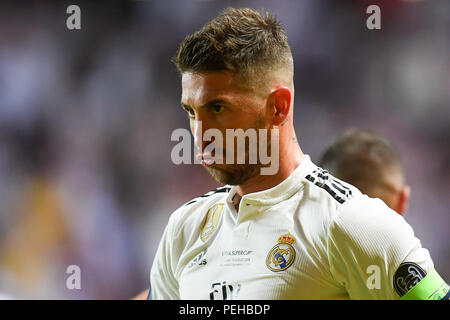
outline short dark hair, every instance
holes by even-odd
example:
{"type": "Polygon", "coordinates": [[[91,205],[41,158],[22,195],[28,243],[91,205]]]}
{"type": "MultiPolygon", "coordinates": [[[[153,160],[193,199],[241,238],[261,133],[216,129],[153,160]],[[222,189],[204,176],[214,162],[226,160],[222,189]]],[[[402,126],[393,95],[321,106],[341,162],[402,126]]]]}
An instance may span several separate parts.
{"type": "Polygon", "coordinates": [[[385,138],[371,131],[365,130],[351,129],[346,131],[342,134],[325,149],[318,164],[337,178],[347,182],[357,187],[364,193],[369,193],[376,188],[384,187],[383,182],[385,175],[394,170],[404,179],[404,175],[401,163],[400,155],[396,148],[385,138]]]}
{"type": "Polygon", "coordinates": [[[181,44],[173,60],[180,73],[189,72],[201,72],[225,70],[241,74],[246,78],[253,77],[263,70],[275,69],[286,63],[292,64],[292,54],[283,28],[273,15],[266,12],[262,14],[252,9],[246,8],[241,9],[227,8],[217,17],[202,27],[199,31],[187,36],[181,44]]]}

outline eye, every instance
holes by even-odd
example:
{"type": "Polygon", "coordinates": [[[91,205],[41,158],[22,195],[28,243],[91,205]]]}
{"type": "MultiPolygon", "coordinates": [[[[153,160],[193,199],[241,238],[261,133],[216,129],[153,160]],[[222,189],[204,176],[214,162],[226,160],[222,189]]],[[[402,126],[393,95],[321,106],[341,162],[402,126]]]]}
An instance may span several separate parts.
{"type": "Polygon", "coordinates": [[[218,114],[224,111],[225,107],[224,109],[224,106],[220,105],[217,104],[217,105],[212,106],[212,111],[214,114],[218,114]]]}

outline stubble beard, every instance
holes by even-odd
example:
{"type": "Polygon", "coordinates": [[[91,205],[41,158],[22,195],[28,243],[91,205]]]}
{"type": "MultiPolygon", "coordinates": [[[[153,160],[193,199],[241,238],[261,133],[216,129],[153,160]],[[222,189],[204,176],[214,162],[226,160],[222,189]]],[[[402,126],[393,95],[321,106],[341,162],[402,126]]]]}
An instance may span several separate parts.
{"type": "MultiPolygon", "coordinates": [[[[259,156],[255,164],[249,163],[250,155],[250,147],[248,142],[246,139],[245,150],[245,164],[223,164],[215,165],[210,167],[206,167],[206,169],[211,176],[218,182],[225,185],[241,185],[248,181],[252,178],[260,174],[261,170],[263,166],[260,162],[259,156]]],[[[259,134],[259,129],[264,129],[264,119],[262,115],[259,115],[257,121],[256,119],[254,127],[259,134]]],[[[267,149],[271,151],[271,140],[270,137],[267,141],[267,149]]],[[[257,152],[259,152],[259,141],[258,143],[257,152]]],[[[235,156],[236,154],[236,148],[235,150],[235,156]]]]}
{"type": "Polygon", "coordinates": [[[227,165],[223,168],[216,166],[206,168],[209,174],[218,182],[225,185],[241,185],[243,184],[253,177],[259,174],[260,168],[260,164],[236,164],[232,165],[227,165]]]}

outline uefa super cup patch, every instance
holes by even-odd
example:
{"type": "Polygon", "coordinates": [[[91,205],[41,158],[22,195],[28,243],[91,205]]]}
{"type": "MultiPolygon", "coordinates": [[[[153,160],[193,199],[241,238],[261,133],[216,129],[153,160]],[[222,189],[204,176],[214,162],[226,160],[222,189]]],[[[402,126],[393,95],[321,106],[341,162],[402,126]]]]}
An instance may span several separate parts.
{"type": "Polygon", "coordinates": [[[401,300],[450,300],[450,292],[448,284],[442,279],[435,269],[433,269],[427,274],[421,267],[416,264],[411,262],[402,263],[394,275],[394,288],[401,297],[401,300]]]}
{"type": "Polygon", "coordinates": [[[202,229],[200,237],[203,242],[206,242],[211,235],[212,235],[216,228],[219,222],[220,217],[223,209],[223,204],[216,204],[208,210],[206,220],[204,225],[202,229]]]}
{"type": "Polygon", "coordinates": [[[292,246],[296,241],[295,237],[289,233],[284,235],[283,235],[278,238],[278,244],[273,247],[269,252],[266,259],[266,264],[269,269],[274,272],[284,271],[291,266],[295,259],[296,253],[294,247],[292,246]]]}
{"type": "Polygon", "coordinates": [[[418,265],[412,262],[406,262],[401,264],[396,271],[393,278],[393,284],[394,288],[400,297],[404,295],[418,283],[426,276],[426,272],[418,265]]]}

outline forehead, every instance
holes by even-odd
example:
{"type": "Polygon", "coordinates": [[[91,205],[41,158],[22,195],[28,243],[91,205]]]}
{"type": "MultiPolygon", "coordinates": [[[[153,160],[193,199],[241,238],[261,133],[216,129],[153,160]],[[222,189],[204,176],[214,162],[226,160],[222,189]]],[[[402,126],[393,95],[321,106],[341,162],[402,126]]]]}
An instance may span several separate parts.
{"type": "Polygon", "coordinates": [[[186,72],[182,74],[182,97],[181,99],[184,104],[192,106],[199,106],[204,104],[213,99],[221,98],[225,98],[231,99],[244,94],[249,94],[248,89],[244,87],[238,77],[227,71],[214,71],[212,72],[197,73],[191,72],[186,72]]]}

